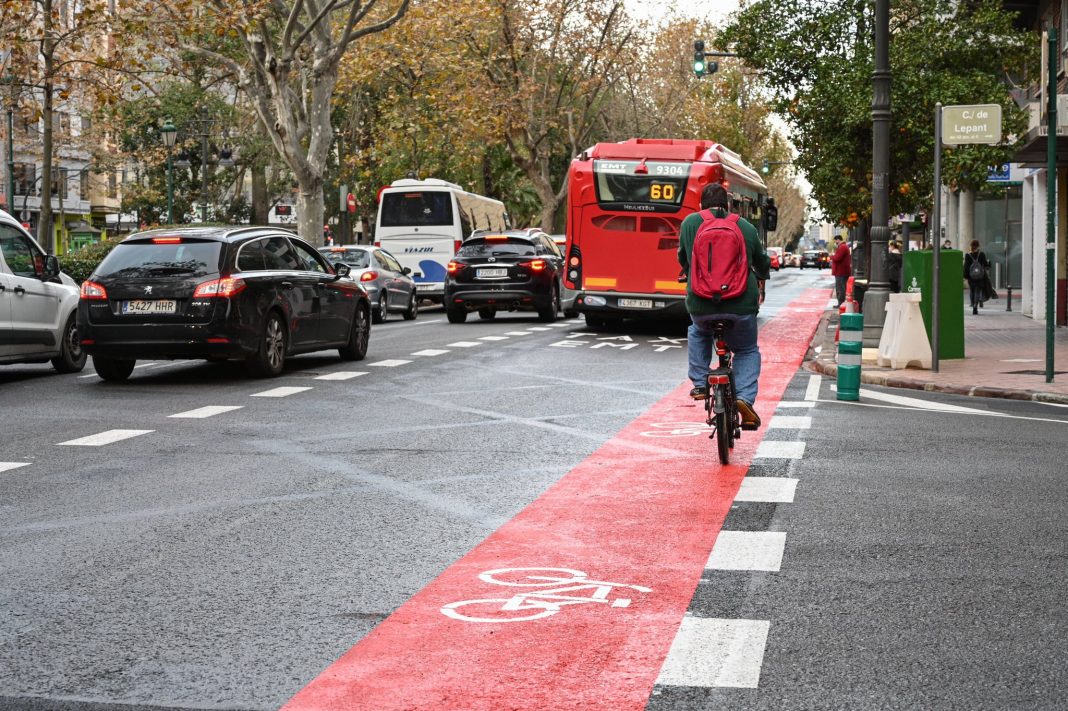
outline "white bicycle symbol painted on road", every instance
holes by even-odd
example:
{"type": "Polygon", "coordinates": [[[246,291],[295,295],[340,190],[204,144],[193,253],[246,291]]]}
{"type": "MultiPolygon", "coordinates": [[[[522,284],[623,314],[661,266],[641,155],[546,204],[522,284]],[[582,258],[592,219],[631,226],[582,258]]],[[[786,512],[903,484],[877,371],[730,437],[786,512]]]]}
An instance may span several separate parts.
{"type": "Polygon", "coordinates": [[[448,604],[441,608],[442,613],[456,620],[491,623],[535,620],[551,616],[567,605],[586,604],[605,604],[617,609],[630,606],[631,599],[619,597],[610,600],[609,596],[615,588],[629,588],[642,593],[650,593],[651,589],[642,586],[592,580],[582,571],[563,568],[505,568],[482,572],[478,577],[484,582],[501,586],[535,588],[535,590],[517,592],[510,597],[464,600],[448,604]]]}
{"type": "Polygon", "coordinates": [[[703,421],[696,422],[692,421],[677,421],[675,422],[657,423],[652,425],[656,430],[642,432],[641,435],[647,437],[684,437],[695,436],[708,433],[709,429],[708,425],[703,421]]]}

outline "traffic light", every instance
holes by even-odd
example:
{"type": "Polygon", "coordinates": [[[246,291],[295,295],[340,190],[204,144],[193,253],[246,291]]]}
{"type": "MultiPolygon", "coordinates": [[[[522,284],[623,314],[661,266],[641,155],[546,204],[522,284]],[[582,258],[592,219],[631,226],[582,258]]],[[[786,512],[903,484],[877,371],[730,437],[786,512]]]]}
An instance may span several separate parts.
{"type": "Polygon", "coordinates": [[[762,170],[761,168],[763,174],[768,174],[769,172],[769,162],[766,158],[765,160],[764,158],[762,166],[762,170]]]}
{"type": "Polygon", "coordinates": [[[694,49],[693,68],[695,75],[699,78],[703,76],[706,72],[706,64],[704,50],[704,44],[703,40],[698,40],[694,42],[694,49]]]}

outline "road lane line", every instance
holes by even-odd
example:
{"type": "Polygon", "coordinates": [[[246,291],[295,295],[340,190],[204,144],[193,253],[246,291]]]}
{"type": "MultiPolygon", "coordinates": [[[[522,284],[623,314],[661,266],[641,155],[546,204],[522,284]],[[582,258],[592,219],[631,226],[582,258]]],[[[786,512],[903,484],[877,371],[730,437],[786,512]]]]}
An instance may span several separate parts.
{"type": "Polygon", "coordinates": [[[987,414],[989,410],[962,406],[910,397],[861,388],[860,396],[866,398],[894,404],[907,406],[922,409],[946,412],[987,414]]]}
{"type": "Polygon", "coordinates": [[[410,363],[413,361],[400,359],[388,359],[380,361],[367,364],[370,367],[396,367],[410,363]]]}
{"type": "Polygon", "coordinates": [[[686,617],[682,621],[667,658],[656,684],[712,688],[718,687],[757,688],[770,626],[770,621],[756,620],[686,617]]]}
{"type": "Polygon", "coordinates": [[[764,440],[760,444],[754,457],[761,458],[798,459],[802,459],[805,449],[805,442],[801,441],[774,441],[764,440]]]}
{"type": "MultiPolygon", "coordinates": [[[[641,434],[665,423],[700,419],[699,409],[687,396],[691,383],[683,382],[640,415],[523,510],[419,591],[285,704],[284,711],[303,711],[356,708],[403,709],[542,708],[576,707],[576,700],[594,700],[598,709],[644,709],[695,591],[716,539],[767,427],[739,439],[728,466],[717,463],[707,437],[681,436],[653,441],[641,434]],[[537,597],[547,575],[573,591],[559,594],[579,598],[573,605],[537,597]],[[582,581],[604,591],[599,598],[582,581]]],[[[768,353],[762,368],[758,408],[768,419],[797,372],[820,317],[786,307],[761,330],[762,349],[768,353]]],[[[722,667],[720,684],[745,686],[757,684],[767,622],[725,621],[722,629],[734,631],[747,624],[764,625],[764,636],[739,642],[740,634],[720,635],[710,643],[718,656],[736,660],[722,667]]],[[[827,299],[828,290],[809,290],[794,304],[801,308],[827,299]]]]}
{"type": "Polygon", "coordinates": [[[804,398],[807,401],[815,401],[818,399],[822,376],[818,375],[810,375],[804,398]]]}
{"type": "Polygon", "coordinates": [[[175,414],[168,416],[170,418],[180,418],[201,419],[241,409],[244,406],[207,406],[175,414]]]}
{"type": "Polygon", "coordinates": [[[32,463],[26,462],[0,462],[0,472],[8,471],[14,469],[30,465],[32,463]]]}
{"type": "Polygon", "coordinates": [[[482,343],[478,341],[460,341],[452,343],[446,345],[451,348],[453,347],[460,348],[468,348],[476,346],[482,345],[482,343]]]}
{"type": "Polygon", "coordinates": [[[532,331],[511,331],[505,333],[505,335],[516,336],[531,335],[532,331]]]}
{"type": "Polygon", "coordinates": [[[285,397],[313,389],[310,387],[282,386],[250,395],[252,397],[261,397],[276,398],[285,397]]]}
{"type": "Polygon", "coordinates": [[[779,570],[784,552],[786,534],[782,532],[754,531],[730,531],[724,530],[719,533],[705,569],[730,570],[748,570],[774,572],[779,570]]]}
{"type": "Polygon", "coordinates": [[[769,424],[769,429],[810,429],[812,417],[806,416],[775,415],[771,420],[769,424]]]}
{"type": "Polygon", "coordinates": [[[317,377],[313,379],[328,381],[341,381],[350,379],[368,374],[366,371],[338,371],[317,376],[317,377]]]}
{"type": "Polygon", "coordinates": [[[548,327],[541,326],[543,327],[529,327],[527,330],[534,332],[540,332],[552,330],[548,327]]]}
{"type": "Polygon", "coordinates": [[[739,490],[735,498],[735,502],[789,503],[793,503],[798,479],[782,477],[757,477],[747,476],[742,482],[739,490]]]}
{"type": "Polygon", "coordinates": [[[490,336],[484,336],[479,338],[479,340],[486,341],[496,341],[509,340],[509,336],[488,335],[490,336]]]}
{"type": "Polygon", "coordinates": [[[415,352],[409,354],[413,356],[427,357],[431,357],[446,354],[450,352],[449,350],[441,349],[426,349],[415,352]]]}
{"type": "Polygon", "coordinates": [[[811,408],[815,408],[816,402],[814,401],[783,401],[778,404],[778,408],[781,409],[811,408]]]}
{"type": "Polygon", "coordinates": [[[96,434],[59,443],[59,446],[101,446],[146,434],[153,432],[155,430],[121,429],[113,429],[96,434]]]}

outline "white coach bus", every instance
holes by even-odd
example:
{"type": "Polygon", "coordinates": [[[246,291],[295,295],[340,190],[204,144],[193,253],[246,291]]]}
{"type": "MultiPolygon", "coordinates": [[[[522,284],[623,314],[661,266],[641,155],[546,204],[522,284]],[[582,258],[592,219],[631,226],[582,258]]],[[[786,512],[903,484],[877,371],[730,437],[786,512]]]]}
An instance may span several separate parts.
{"type": "Polygon", "coordinates": [[[503,230],[509,228],[509,217],[502,202],[465,191],[459,185],[436,179],[404,179],[395,181],[380,193],[375,238],[375,244],[392,253],[404,267],[410,267],[420,297],[440,303],[443,297],[446,268],[461,244],[475,230],[503,230]]]}

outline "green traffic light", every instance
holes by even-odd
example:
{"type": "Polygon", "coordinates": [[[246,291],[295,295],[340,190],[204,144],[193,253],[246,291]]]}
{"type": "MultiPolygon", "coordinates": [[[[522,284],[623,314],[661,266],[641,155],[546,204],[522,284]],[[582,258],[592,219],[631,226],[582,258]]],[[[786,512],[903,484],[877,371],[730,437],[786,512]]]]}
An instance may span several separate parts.
{"type": "Polygon", "coordinates": [[[769,170],[769,164],[768,160],[764,160],[763,162],[762,169],[762,173],[767,174],[768,174],[769,170]]]}
{"type": "Polygon", "coordinates": [[[705,63],[702,57],[701,59],[695,58],[693,65],[694,72],[696,76],[700,77],[704,75],[705,71],[705,63]]]}

